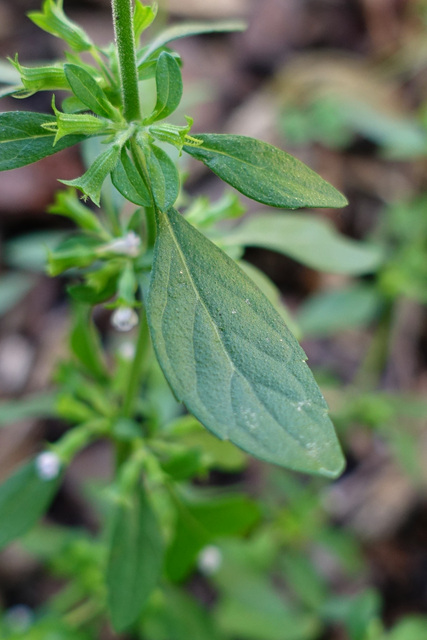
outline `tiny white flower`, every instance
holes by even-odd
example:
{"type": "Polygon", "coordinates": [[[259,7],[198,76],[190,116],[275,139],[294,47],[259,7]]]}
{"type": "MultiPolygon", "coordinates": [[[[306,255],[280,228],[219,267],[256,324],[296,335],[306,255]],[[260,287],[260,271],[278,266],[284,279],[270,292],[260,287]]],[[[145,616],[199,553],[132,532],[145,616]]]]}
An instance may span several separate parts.
{"type": "Polygon", "coordinates": [[[40,479],[48,481],[56,478],[59,474],[61,467],[61,461],[59,457],[55,453],[46,451],[42,453],[37,457],[35,462],[36,466],[37,473],[40,479]]]}
{"type": "Polygon", "coordinates": [[[135,257],[139,255],[141,240],[139,236],[135,232],[131,231],[124,236],[116,239],[103,248],[107,250],[119,254],[126,255],[131,257],[135,257]]]}
{"type": "Polygon", "coordinates": [[[222,554],[220,549],[216,546],[212,545],[208,545],[201,550],[198,556],[198,567],[201,572],[206,575],[212,575],[217,572],[220,567],[222,563],[222,554]]]}
{"type": "Polygon", "coordinates": [[[129,331],[135,327],[138,323],[138,315],[135,310],[130,307],[118,307],[112,315],[111,320],[113,327],[120,331],[124,332],[129,331]]]}

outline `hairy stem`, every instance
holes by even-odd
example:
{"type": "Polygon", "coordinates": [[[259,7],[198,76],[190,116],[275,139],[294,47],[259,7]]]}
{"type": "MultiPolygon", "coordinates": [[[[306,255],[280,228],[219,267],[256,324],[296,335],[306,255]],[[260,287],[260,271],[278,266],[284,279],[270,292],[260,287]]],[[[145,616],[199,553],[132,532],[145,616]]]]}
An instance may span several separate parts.
{"type": "Polygon", "coordinates": [[[133,29],[133,9],[131,0],[111,0],[115,35],[118,53],[124,114],[125,119],[129,122],[140,119],[140,106],[138,90],[138,80],[133,29]]]}

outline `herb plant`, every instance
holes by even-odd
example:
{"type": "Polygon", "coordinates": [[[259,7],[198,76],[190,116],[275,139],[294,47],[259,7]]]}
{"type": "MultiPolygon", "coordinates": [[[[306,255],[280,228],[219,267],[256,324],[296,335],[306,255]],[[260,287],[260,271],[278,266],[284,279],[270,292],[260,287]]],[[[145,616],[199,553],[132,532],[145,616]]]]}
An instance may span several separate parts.
{"type": "MultiPolygon", "coordinates": [[[[68,290],[74,304],[74,322],[70,338],[73,361],[61,364],[57,376],[61,389],[54,410],[74,426],[61,438],[13,474],[0,488],[0,547],[28,532],[48,508],[74,455],[97,439],[110,439],[116,455],[116,470],[110,493],[109,517],[102,546],[87,541],[86,561],[104,569],[99,580],[81,587],[75,604],[86,599],[91,617],[101,617],[107,612],[117,632],[134,627],[148,604],[155,609],[157,589],[163,574],[173,583],[186,577],[195,565],[199,552],[217,536],[245,533],[258,518],[258,507],[240,493],[208,501],[194,499],[180,484],[214,467],[239,467],[242,453],[199,432],[199,422],[222,440],[228,440],[253,456],[294,470],[335,477],[343,470],[343,457],[321,393],[305,361],[306,356],[278,311],[252,279],[265,288],[261,275],[235,264],[241,247],[251,243],[249,223],[241,225],[226,239],[214,227],[219,220],[243,213],[237,199],[228,196],[216,206],[199,199],[180,214],[174,206],[182,197],[178,164],[172,158],[185,154],[204,163],[222,180],[255,201],[277,208],[343,207],[346,199],[306,165],[272,145],[244,136],[192,132],[192,118],[178,124],[168,118],[178,109],[182,95],[181,60],[168,46],[172,40],[193,34],[243,29],[240,23],[178,25],[164,30],[149,43],[140,44],[141,37],[154,20],[157,8],[128,0],[111,0],[116,43],[101,49],[63,11],[62,0],[44,0],[42,11],[28,14],[34,24],[68,44],[65,61],[43,66],[23,66],[17,56],[12,62],[20,80],[1,93],[23,99],[39,91],[61,92],[52,99],[53,115],[24,111],[0,113],[0,170],[12,170],[82,142],[97,152],[83,176],[62,181],[68,188],[60,191],[49,211],[71,218],[79,230],[48,253],[48,272],[53,276],[68,272],[75,280],[68,290]],[[113,363],[105,355],[92,315],[93,306],[101,304],[112,310],[112,326],[123,332],[138,327],[131,358],[118,355],[113,363]],[[156,93],[151,110],[142,111],[140,97],[154,77],[156,93]],[[183,418],[158,369],[157,361],[176,399],[192,414],[183,418]],[[162,389],[162,407],[157,400],[157,389],[162,389]],[[124,203],[135,205],[131,214],[124,203]]],[[[348,241],[345,248],[354,259],[353,271],[361,271],[378,258],[367,248],[362,250],[348,241]]],[[[321,232],[333,237],[328,226],[320,223],[321,232]]],[[[286,221],[298,225],[297,213],[286,221]]],[[[173,599],[168,585],[163,598],[173,599]]]]}

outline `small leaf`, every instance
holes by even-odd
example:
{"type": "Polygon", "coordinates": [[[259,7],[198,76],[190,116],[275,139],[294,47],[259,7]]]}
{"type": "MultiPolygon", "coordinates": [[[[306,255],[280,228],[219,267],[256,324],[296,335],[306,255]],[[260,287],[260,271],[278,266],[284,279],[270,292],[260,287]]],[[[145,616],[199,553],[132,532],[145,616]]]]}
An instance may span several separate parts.
{"type": "Polygon", "coordinates": [[[166,29],[143,51],[138,59],[138,66],[144,62],[158,49],[164,46],[174,40],[191,36],[209,33],[214,33],[242,31],[246,29],[246,24],[241,21],[220,21],[216,22],[198,22],[175,25],[166,29]]]}
{"type": "Polygon", "coordinates": [[[75,145],[87,137],[74,135],[66,137],[53,146],[55,135],[41,126],[48,123],[56,124],[56,117],[34,112],[18,112],[8,112],[0,114],[0,171],[18,168],[30,164],[70,146],[75,145]]]}
{"type": "Polygon", "coordinates": [[[113,184],[118,191],[129,201],[140,206],[151,206],[152,202],[150,194],[146,185],[139,173],[130,159],[125,149],[122,149],[120,157],[111,175],[113,184]]]}
{"type": "Polygon", "coordinates": [[[101,236],[105,233],[102,224],[90,208],[81,203],[76,194],[75,189],[68,189],[66,190],[58,191],[55,196],[55,202],[47,208],[48,213],[61,215],[69,218],[75,222],[81,228],[101,236]]]}
{"type": "Polygon", "coordinates": [[[336,189],[303,163],[285,152],[267,143],[245,136],[222,134],[197,134],[196,139],[202,140],[203,144],[199,146],[185,146],[183,150],[196,159],[200,160],[222,179],[253,200],[272,206],[292,209],[306,207],[344,207],[348,202],[336,189]]]}
{"type": "Polygon", "coordinates": [[[149,27],[156,17],[158,8],[157,3],[155,3],[151,6],[147,6],[143,4],[140,0],[136,0],[135,5],[133,20],[134,30],[134,37],[137,44],[142,33],[149,27]]]}
{"type": "Polygon", "coordinates": [[[100,206],[101,189],[105,179],[114,169],[120,156],[120,146],[117,144],[113,144],[95,160],[87,172],[80,177],[73,180],[60,180],[62,183],[79,189],[87,196],[98,206],[100,206]]]}
{"type": "Polygon", "coordinates": [[[384,259],[384,252],[380,246],[350,239],[338,233],[330,222],[317,216],[304,213],[280,215],[279,214],[264,214],[251,217],[235,228],[221,240],[227,245],[237,245],[261,247],[282,253],[312,268],[322,271],[355,275],[370,273],[376,270],[382,263],[384,259]]]}
{"type": "Polygon", "coordinates": [[[146,160],[151,182],[151,187],[154,199],[158,207],[163,211],[169,209],[175,202],[178,196],[179,190],[179,176],[175,165],[165,151],[154,145],[150,145],[145,148],[146,152],[146,160]]]}
{"type": "Polygon", "coordinates": [[[124,630],[135,622],[146,604],[149,597],[159,581],[163,560],[163,549],[161,536],[155,516],[148,501],[142,486],[138,486],[130,495],[122,496],[115,506],[113,517],[109,556],[107,570],[108,604],[114,629],[119,632],[124,630]]]}
{"type": "Polygon", "coordinates": [[[73,49],[78,52],[90,49],[93,45],[92,41],[83,29],[76,23],[67,18],[63,11],[61,0],[44,0],[42,8],[44,12],[32,12],[28,13],[28,17],[38,26],[45,31],[64,40],[73,49]]]}
{"type": "Polygon", "coordinates": [[[180,67],[173,56],[164,51],[159,57],[157,64],[156,73],[157,101],[153,112],[149,118],[144,123],[148,124],[165,118],[175,111],[179,104],[182,96],[183,87],[180,67]]]}
{"type": "Polygon", "coordinates": [[[62,477],[60,473],[49,479],[44,478],[38,467],[37,458],[20,468],[0,486],[0,550],[12,541],[27,532],[45,512],[58,489],[62,477]]]}
{"type": "Polygon", "coordinates": [[[103,117],[115,120],[117,116],[117,112],[108,99],[106,95],[91,74],[82,67],[74,64],[65,64],[64,69],[67,80],[75,96],[90,109],[95,113],[103,117]]]}
{"type": "Polygon", "coordinates": [[[343,459],[323,397],[305,361],[305,354],[272,305],[231,259],[171,209],[168,214],[158,213],[158,233],[147,308],[148,319],[155,351],[162,369],[177,398],[210,430],[222,439],[229,439],[243,449],[264,460],[301,471],[318,473],[334,477],[342,471],[343,459]]]}

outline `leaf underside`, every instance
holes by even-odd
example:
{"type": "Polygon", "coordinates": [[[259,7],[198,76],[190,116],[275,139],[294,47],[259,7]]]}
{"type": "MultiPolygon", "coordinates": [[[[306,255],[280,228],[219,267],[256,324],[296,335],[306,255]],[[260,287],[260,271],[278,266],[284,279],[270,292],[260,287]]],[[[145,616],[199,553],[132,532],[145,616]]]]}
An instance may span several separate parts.
{"type": "Polygon", "coordinates": [[[305,354],[275,309],[261,292],[228,256],[190,225],[172,208],[167,214],[158,212],[158,230],[152,276],[147,304],[147,313],[154,346],[160,365],[177,398],[210,430],[222,439],[228,439],[258,458],[297,470],[335,476],[342,471],[343,457],[328,415],[325,401],[305,361],[305,354]]]}

